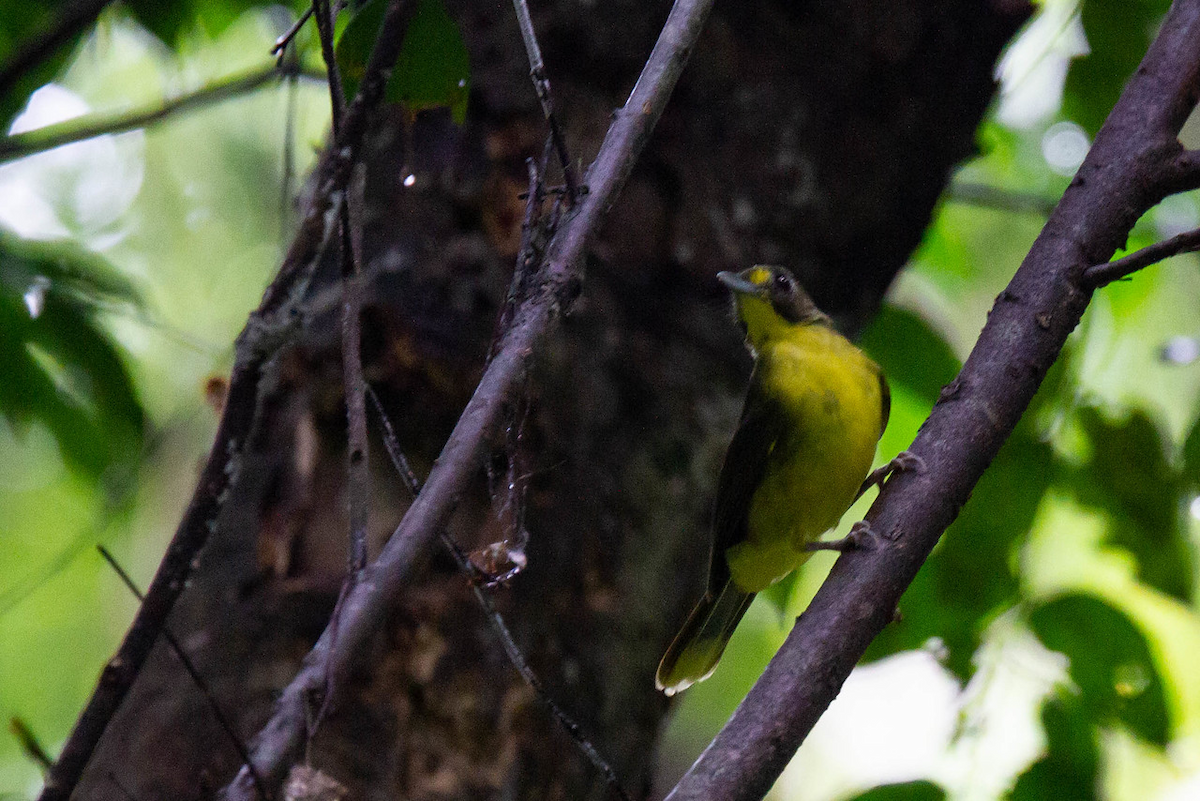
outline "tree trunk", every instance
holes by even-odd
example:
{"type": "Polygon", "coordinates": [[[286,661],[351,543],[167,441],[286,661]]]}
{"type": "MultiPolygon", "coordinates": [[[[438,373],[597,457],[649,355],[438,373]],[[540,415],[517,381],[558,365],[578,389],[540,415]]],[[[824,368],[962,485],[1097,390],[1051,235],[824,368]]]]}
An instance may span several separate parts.
{"type": "MultiPolygon", "coordinates": [[[[460,506],[450,533],[467,551],[512,537],[520,493],[508,492],[510,465],[523,491],[528,567],[493,596],[551,697],[576,719],[635,799],[651,795],[654,745],[668,702],[653,689],[656,662],[702,585],[707,560],[709,506],[721,459],[735,424],[749,364],[713,274],[761,261],[791,266],[823,307],[852,330],[864,324],[921,236],[953,165],[972,152],[975,128],[991,98],[996,55],[1030,10],[1015,0],[764,2],[719,5],[667,112],[593,252],[582,298],[530,375],[526,408],[513,409],[509,436],[496,442],[491,466],[460,506]]],[[[505,296],[520,236],[526,158],[541,155],[545,133],[515,21],[507,4],[448,3],[472,54],[471,115],[461,130],[439,111],[380,119],[371,139],[364,182],[364,263],[370,279],[364,322],[364,368],[419,475],[424,475],[475,385],[505,296]]],[[[247,461],[195,580],[174,614],[172,626],[244,733],[255,732],[333,610],[346,560],[345,413],[341,398],[337,268],[332,261],[311,288],[303,340],[280,358],[247,461]]],[[[606,798],[604,783],[513,669],[460,574],[444,553],[434,553],[375,641],[375,654],[311,742],[310,762],[362,799],[606,798]]],[[[125,798],[115,779],[138,799],[204,797],[227,780],[239,763],[184,673],[162,644],[101,745],[79,797],[125,798]]],[[[534,16],[573,158],[587,164],[648,53],[669,5],[620,2],[541,4],[534,16]]],[[[405,491],[375,445],[371,529],[376,550],[408,505],[405,491]]]]}

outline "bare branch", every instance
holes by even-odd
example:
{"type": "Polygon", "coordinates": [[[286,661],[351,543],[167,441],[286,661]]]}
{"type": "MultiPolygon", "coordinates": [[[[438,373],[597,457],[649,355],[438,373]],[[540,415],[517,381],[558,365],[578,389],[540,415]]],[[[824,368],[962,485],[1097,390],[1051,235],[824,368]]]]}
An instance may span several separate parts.
{"type": "Polygon", "coordinates": [[[239,76],[224,78],[186,95],[167,100],[152,108],[118,115],[98,115],[70,120],[31,131],[0,138],[0,162],[27,156],[61,146],[103,135],[121,133],[146,127],[164,120],[180,112],[196,109],[251,92],[279,77],[300,74],[297,67],[286,65],[280,67],[273,66],[239,76]]]}
{"type": "Polygon", "coordinates": [[[335,140],[340,132],[341,121],[345,110],[345,97],[334,50],[334,28],[337,12],[328,0],[312,0],[312,8],[318,31],[322,55],[326,68],[331,101],[332,128],[335,140]]]}
{"type": "Polygon", "coordinates": [[[14,716],[10,718],[9,725],[10,731],[19,743],[22,751],[36,764],[44,771],[49,770],[53,764],[53,760],[49,755],[34,732],[23,719],[14,716]]]}
{"type": "Polygon", "coordinates": [[[1200,0],[1176,0],[1156,39],[1095,141],[1094,146],[1019,270],[996,302],[977,343],[958,377],[947,387],[909,450],[925,462],[925,471],[900,473],[886,485],[866,518],[885,544],[880,548],[843,554],[780,650],[726,725],[669,795],[667,799],[719,801],[762,799],[837,692],[874,637],[889,623],[906,588],[1020,418],[1091,298],[1091,289],[1080,280],[1090,265],[1107,260],[1123,241],[1139,216],[1172,189],[1144,179],[1167,175],[1162,162],[1177,157],[1169,146],[1193,106],[1200,73],[1200,0]]]}
{"type": "Polygon", "coordinates": [[[1039,194],[1007,190],[980,183],[954,181],[951,186],[947,197],[953,202],[1006,211],[1031,213],[1046,217],[1052,213],[1057,201],[1039,194]]]}
{"type": "MultiPolygon", "coordinates": [[[[533,294],[518,310],[496,354],[450,436],[423,489],[384,548],[347,599],[335,644],[328,627],[307,657],[303,668],[282,694],[275,713],[257,739],[255,764],[271,784],[281,781],[304,739],[306,700],[311,691],[323,688],[326,664],[345,676],[379,626],[389,600],[395,597],[413,573],[415,565],[443,527],[484,456],[488,439],[496,430],[509,397],[520,386],[531,359],[551,326],[580,292],[582,263],[586,250],[662,112],[712,5],[712,0],[677,0],[649,59],[625,106],[619,111],[585,180],[590,189],[551,241],[542,278],[533,294]]],[[[247,799],[251,792],[244,770],[226,790],[228,799],[247,799]]]]}
{"type": "Polygon", "coordinates": [[[1145,267],[1154,264],[1172,256],[1200,250],[1200,228],[1178,235],[1146,247],[1113,261],[1088,267],[1080,282],[1094,289],[1124,278],[1145,267]]]}
{"type": "MultiPolygon", "coordinates": [[[[470,585],[476,600],[502,644],[511,663],[528,685],[550,710],[555,718],[589,760],[605,777],[610,787],[624,801],[630,801],[615,772],[585,735],[577,722],[561,709],[545,689],[520,649],[502,617],[481,585],[489,577],[483,576],[458,545],[444,529],[439,529],[439,537],[470,585]]],[[[383,431],[385,447],[394,466],[415,498],[420,493],[420,484],[399,446],[391,422],[376,394],[368,390],[383,431]]],[[[537,189],[530,189],[534,195],[537,189]]]]}
{"type": "Polygon", "coordinates": [[[284,53],[302,28],[313,15],[313,6],[309,5],[301,14],[295,23],[283,34],[277,38],[270,51],[271,54],[283,58],[284,53]]]}
{"type": "Polygon", "coordinates": [[[512,0],[530,65],[530,75],[545,117],[548,123],[553,144],[560,161],[567,190],[568,206],[574,206],[578,192],[578,185],[562,133],[553,109],[551,88],[526,0],[512,0]]]}
{"type": "MultiPolygon", "coordinates": [[[[210,686],[200,673],[170,628],[164,626],[162,634],[165,640],[205,699],[219,726],[226,735],[244,764],[249,765],[249,753],[245,743],[221,708],[210,686]]],[[[140,603],[146,598],[129,575],[112,554],[103,544],[98,544],[97,550],[118,576],[129,591],[140,603]]],[[[267,801],[271,798],[256,771],[252,771],[252,779],[262,801],[267,801]]]]}
{"type": "Polygon", "coordinates": [[[386,69],[395,62],[414,3],[391,0],[357,95],[347,111],[342,134],[317,163],[314,198],[278,272],[240,336],[225,405],[213,445],[192,498],[147,591],[145,599],[115,655],[104,668],[97,687],[76,724],[46,782],[39,801],[68,801],[113,715],[120,706],[146,660],[217,521],[217,517],[240,468],[242,450],[251,431],[259,400],[259,385],[265,365],[278,348],[289,340],[297,319],[292,302],[311,274],[339,217],[348,181],[367,128],[368,117],[383,96],[386,69]]]}

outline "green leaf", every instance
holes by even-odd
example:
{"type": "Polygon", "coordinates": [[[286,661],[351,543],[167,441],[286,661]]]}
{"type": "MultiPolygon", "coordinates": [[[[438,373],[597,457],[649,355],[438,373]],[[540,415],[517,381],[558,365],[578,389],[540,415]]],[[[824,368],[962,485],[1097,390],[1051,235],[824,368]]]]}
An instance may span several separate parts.
{"type": "Polygon", "coordinates": [[[1028,616],[1031,628],[1048,648],[1064,654],[1070,661],[1070,678],[1079,689],[1081,709],[1091,725],[1105,727],[1119,721],[1142,739],[1159,746],[1165,746],[1170,738],[1171,723],[1162,683],[1144,635],[1123,612],[1095,597],[1081,594],[1070,594],[1045,602],[1028,616]]]}
{"type": "Polygon", "coordinates": [[[943,386],[953,380],[961,366],[948,344],[930,328],[928,324],[910,311],[885,304],[862,337],[859,343],[883,369],[891,384],[902,384],[932,403],[938,396],[943,386]]]}
{"type": "Polygon", "coordinates": [[[0,376],[0,412],[18,429],[35,419],[47,426],[55,437],[67,465],[91,478],[97,478],[113,462],[135,458],[140,449],[144,412],[112,338],[96,323],[97,312],[114,305],[136,303],[136,296],[131,286],[101,259],[64,244],[33,243],[0,234],[0,376]]]}
{"type": "Polygon", "coordinates": [[[1049,485],[1052,454],[1050,447],[1036,439],[1026,427],[1019,427],[982,477],[959,516],[901,599],[899,621],[885,628],[867,650],[866,659],[875,660],[896,652],[918,648],[933,638],[941,641],[946,650],[945,666],[965,681],[973,671],[971,660],[985,628],[994,615],[1019,601],[1019,586],[1014,555],[1030,529],[1040,502],[1049,485]]]}
{"type": "Polygon", "coordinates": [[[1200,420],[1197,420],[1185,442],[1182,453],[1183,469],[1183,477],[1193,491],[1200,485],[1200,420]]]}
{"type": "Polygon", "coordinates": [[[1089,441],[1092,454],[1087,464],[1068,475],[1071,485],[1081,503],[1104,510],[1109,516],[1110,542],[1131,552],[1138,561],[1138,576],[1141,581],[1171,596],[1187,601],[1192,593],[1193,556],[1189,537],[1180,519],[1179,510],[1189,494],[1183,478],[1168,461],[1163,436],[1145,412],[1136,409],[1125,421],[1109,421],[1096,409],[1085,407],[1078,412],[1079,422],[1089,441]]]}
{"type": "Polygon", "coordinates": [[[278,4],[259,0],[175,0],[169,3],[158,0],[125,0],[124,5],[139,23],[170,47],[175,47],[182,36],[190,31],[199,23],[210,36],[216,36],[224,31],[246,11],[255,7],[266,7],[278,4]]]}
{"type": "MultiPolygon", "coordinates": [[[[30,42],[35,41],[54,27],[64,3],[47,0],[29,0],[25,2],[7,2],[0,16],[0,65],[5,65],[30,42]]],[[[19,114],[34,91],[54,79],[86,32],[71,37],[24,74],[0,99],[0,133],[7,133],[12,120],[19,114]]]]}
{"type": "Polygon", "coordinates": [[[1063,112],[1094,136],[1115,104],[1126,83],[1136,69],[1157,31],[1158,25],[1170,4],[1169,0],[1085,0],[1081,9],[1081,19],[1090,50],[1089,55],[1073,60],[1068,73],[1064,90],[1063,112]]]}
{"type": "Polygon", "coordinates": [[[946,798],[946,793],[941,787],[929,781],[921,780],[904,783],[878,786],[858,795],[853,797],[850,801],[941,801],[946,798]]]}
{"type": "MultiPolygon", "coordinates": [[[[470,77],[468,52],[457,27],[440,0],[419,0],[384,95],[388,101],[402,104],[412,113],[433,108],[448,107],[456,124],[465,122],[470,77]]],[[[353,97],[363,76],[387,6],[385,0],[371,0],[355,14],[337,42],[335,54],[347,98],[353,97]]]]}
{"type": "MultiPolygon", "coordinates": [[[[1028,531],[1039,503],[1048,486],[1052,454],[1048,445],[1041,443],[1027,424],[1018,428],[978,484],[970,500],[900,601],[901,620],[885,628],[868,649],[865,659],[874,660],[904,650],[916,649],[935,637],[946,647],[947,667],[965,681],[972,671],[971,661],[983,629],[992,615],[1018,601],[1018,589],[1013,553],[1028,531]]],[[[902,387],[933,405],[944,385],[954,379],[960,365],[945,342],[914,314],[887,306],[864,336],[861,342],[885,370],[894,389],[902,387]]]]}
{"type": "Polygon", "coordinates": [[[946,796],[945,790],[930,781],[920,780],[905,783],[879,786],[854,797],[851,801],[942,801],[946,796]]]}
{"type": "Polygon", "coordinates": [[[1099,752],[1094,729],[1084,712],[1081,700],[1074,697],[1064,696],[1047,702],[1042,711],[1042,720],[1047,739],[1047,755],[1033,764],[1018,780],[1009,797],[1010,801],[1041,801],[1052,798],[1064,801],[1095,801],[1099,784],[1099,752]]]}

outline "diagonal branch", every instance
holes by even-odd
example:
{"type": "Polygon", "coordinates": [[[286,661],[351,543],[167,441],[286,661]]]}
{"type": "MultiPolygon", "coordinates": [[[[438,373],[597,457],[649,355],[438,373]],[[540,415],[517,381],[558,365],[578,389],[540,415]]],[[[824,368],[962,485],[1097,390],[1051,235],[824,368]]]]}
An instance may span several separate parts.
{"type": "Polygon", "coordinates": [[[290,338],[298,317],[293,301],[308,280],[340,216],[346,186],[367,129],[370,114],[382,98],[388,69],[395,62],[414,3],[391,0],[357,96],[347,111],[341,135],[323,155],[317,167],[314,198],[278,272],[240,336],[225,406],[213,444],[192,498],[162,560],[136,616],[117,651],[102,672],[97,687],[71,733],[39,797],[40,801],[67,801],[83,773],[110,720],[123,701],[163,629],[167,619],[217,521],[222,505],[239,472],[242,450],[251,431],[259,399],[259,383],[268,360],[290,338]]]}
{"type": "MultiPolygon", "coordinates": [[[[528,298],[517,310],[475,392],[451,434],[424,487],[382,551],[346,599],[335,639],[328,627],[306,659],[304,667],[283,692],[275,712],[257,739],[253,762],[270,785],[278,784],[299,752],[306,732],[306,713],[309,694],[323,689],[325,668],[346,676],[381,623],[389,600],[396,597],[453,512],[457,501],[483,460],[488,442],[500,423],[505,406],[528,372],[530,361],[553,324],[581,291],[583,257],[665,106],[712,5],[712,0],[676,0],[652,53],[624,107],[618,112],[586,177],[589,188],[572,215],[566,218],[549,246],[540,279],[528,298]]],[[[227,799],[249,799],[253,792],[244,769],[226,789],[227,799]]]]}
{"type": "MultiPolygon", "coordinates": [[[[225,714],[212,689],[186,651],[169,627],[164,627],[162,634],[164,639],[205,700],[215,719],[244,764],[248,764],[249,756],[248,749],[233,724],[225,714]]],[[[97,544],[97,550],[136,599],[140,602],[144,601],[145,596],[115,557],[103,544],[97,544]]],[[[255,772],[252,777],[261,801],[269,801],[270,797],[260,777],[255,772]]]]}
{"type": "Polygon", "coordinates": [[[899,599],[1020,418],[1091,298],[1091,288],[1082,280],[1089,266],[1106,261],[1122,243],[1139,216],[1172,190],[1169,166],[1182,150],[1174,137],[1195,104],[1200,78],[1200,0],[1176,0],[1155,41],[1099,134],[1086,160],[1007,289],[998,298],[977,343],[957,378],[946,389],[909,450],[925,462],[925,471],[900,474],[886,485],[867,518],[886,545],[842,556],[772,662],[728,722],[667,798],[719,801],[762,799],[837,692],[873,638],[890,622],[899,599]]]}
{"type": "Polygon", "coordinates": [[[108,134],[117,134],[142,128],[160,122],[177,113],[196,109],[254,91],[280,77],[295,75],[313,77],[293,66],[286,64],[280,67],[273,66],[233,77],[224,78],[190,93],[166,100],[152,108],[114,115],[104,114],[75,119],[33,130],[0,138],[0,162],[20,158],[61,146],[108,134]]]}
{"type": "Polygon", "coordinates": [[[1093,288],[1099,288],[1117,280],[1124,278],[1141,269],[1176,255],[1200,250],[1200,229],[1194,229],[1138,250],[1114,261],[1091,266],[1084,273],[1082,283],[1093,288]]]}

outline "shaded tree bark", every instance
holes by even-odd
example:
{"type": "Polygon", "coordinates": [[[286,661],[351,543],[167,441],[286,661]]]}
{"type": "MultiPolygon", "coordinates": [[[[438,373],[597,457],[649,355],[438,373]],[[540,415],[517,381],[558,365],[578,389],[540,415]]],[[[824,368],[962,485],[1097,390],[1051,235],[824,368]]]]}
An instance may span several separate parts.
{"type": "MultiPolygon", "coordinates": [[[[537,364],[518,458],[531,475],[528,497],[529,568],[496,598],[550,693],[580,722],[635,796],[647,794],[655,740],[668,703],[653,690],[653,667],[703,580],[710,497],[749,366],[712,274],[758,260],[794,266],[822,305],[853,328],[866,320],[922,233],[953,164],[971,152],[976,124],[991,98],[996,54],[1029,12],[1025,3],[845,1],[825,4],[750,3],[716,10],[663,122],[594,250],[582,299],[537,364]]],[[[364,343],[366,378],[376,387],[418,472],[425,473],[478,379],[519,240],[526,157],[541,154],[544,129],[515,22],[507,7],[450,2],[472,54],[471,118],[461,131],[437,114],[380,121],[368,145],[363,265],[369,278],[364,343]]],[[[247,733],[257,730],[331,611],[345,562],[344,435],[335,265],[329,264],[308,292],[308,318],[300,343],[277,362],[239,483],[225,506],[203,564],[172,618],[173,627],[247,733]]],[[[436,553],[378,634],[372,658],[312,742],[311,762],[350,788],[355,798],[602,798],[604,786],[512,670],[454,568],[436,553]]],[[[123,797],[110,772],[140,798],[205,796],[238,768],[182,672],[161,645],[113,725],[80,790],[81,797],[123,797]]],[[[534,14],[572,153],[587,162],[652,45],[668,3],[551,4],[534,14]]],[[[482,471],[450,531],[465,547],[480,547],[506,536],[503,495],[482,471]]],[[[371,532],[376,549],[407,505],[403,490],[378,460],[371,532]]],[[[504,474],[505,443],[496,442],[495,475],[504,474]]]]}

